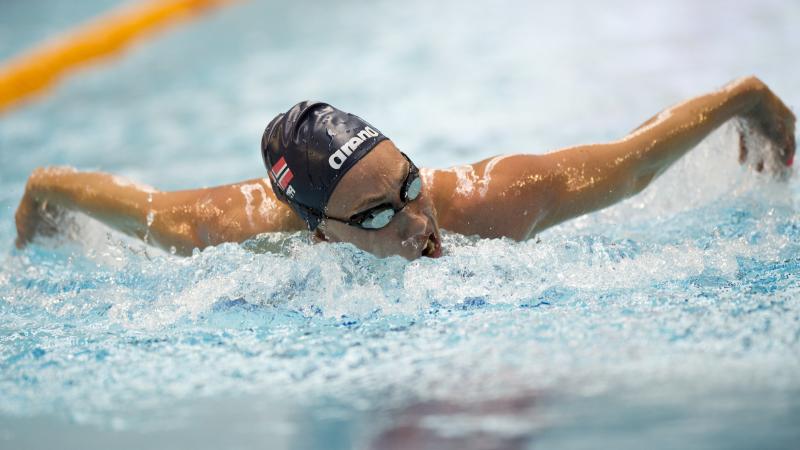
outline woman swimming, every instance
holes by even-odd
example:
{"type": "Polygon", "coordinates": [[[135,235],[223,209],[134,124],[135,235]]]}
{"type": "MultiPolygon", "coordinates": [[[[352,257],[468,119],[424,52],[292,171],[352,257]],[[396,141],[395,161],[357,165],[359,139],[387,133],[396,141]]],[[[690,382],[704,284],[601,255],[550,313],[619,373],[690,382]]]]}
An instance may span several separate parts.
{"type": "Polygon", "coordinates": [[[421,256],[437,257],[441,255],[440,227],[458,233],[489,238],[502,237],[522,240],[558,223],[611,205],[642,191],[648,184],[715,129],[730,119],[739,118],[742,125],[765,137],[769,152],[749,152],[743,134],[740,140],[739,162],[751,164],[755,170],[788,175],[795,151],[795,116],[759,78],[747,77],[734,81],[717,91],[685,101],[654,116],[620,141],[578,146],[540,155],[506,155],[448,169],[419,169],[387,138],[368,122],[323,103],[302,102],[272,120],[263,134],[261,147],[268,177],[217,187],[164,193],[105,173],[80,172],[69,168],[38,168],[31,175],[16,213],[17,247],[25,246],[38,234],[50,234],[58,231],[53,216],[65,211],[80,211],[118,230],[166,249],[173,248],[180,254],[190,254],[192,250],[226,242],[242,242],[260,233],[309,229],[316,240],[351,243],[378,256],[400,255],[411,260],[421,256]]]}

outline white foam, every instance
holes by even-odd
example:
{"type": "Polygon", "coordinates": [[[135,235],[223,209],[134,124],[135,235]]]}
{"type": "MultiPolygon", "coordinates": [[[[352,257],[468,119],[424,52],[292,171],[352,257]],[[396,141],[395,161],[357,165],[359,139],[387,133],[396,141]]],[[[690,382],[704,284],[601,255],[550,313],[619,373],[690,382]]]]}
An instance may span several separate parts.
{"type": "Polygon", "coordinates": [[[254,226],[253,214],[254,208],[254,201],[253,192],[259,190],[260,186],[256,184],[245,184],[240,187],[240,191],[245,199],[245,211],[248,221],[251,226],[254,226]]]}
{"type": "Polygon", "coordinates": [[[468,196],[474,192],[476,183],[478,182],[478,178],[472,166],[470,165],[463,165],[452,168],[448,170],[456,174],[457,180],[455,194],[463,196],[468,196]]]}
{"type": "Polygon", "coordinates": [[[263,217],[269,217],[278,205],[268,196],[262,185],[258,183],[252,183],[250,184],[245,184],[240,187],[240,191],[245,198],[245,210],[248,221],[252,227],[254,224],[253,214],[255,210],[255,202],[258,201],[258,212],[263,217]],[[261,198],[257,201],[252,193],[257,192],[261,194],[261,198]]]}
{"type": "Polygon", "coordinates": [[[140,183],[118,175],[111,175],[111,178],[114,183],[121,187],[132,187],[138,190],[149,193],[154,193],[159,192],[155,188],[146,184],[140,183]]]}
{"type": "Polygon", "coordinates": [[[427,189],[429,189],[433,186],[434,176],[436,169],[420,168],[420,176],[423,182],[423,186],[427,189]]]}
{"type": "Polygon", "coordinates": [[[497,156],[491,159],[486,165],[482,179],[480,181],[480,186],[479,193],[481,197],[485,197],[486,193],[488,192],[489,186],[491,182],[492,173],[496,165],[505,159],[512,156],[517,156],[512,154],[497,156]]]}

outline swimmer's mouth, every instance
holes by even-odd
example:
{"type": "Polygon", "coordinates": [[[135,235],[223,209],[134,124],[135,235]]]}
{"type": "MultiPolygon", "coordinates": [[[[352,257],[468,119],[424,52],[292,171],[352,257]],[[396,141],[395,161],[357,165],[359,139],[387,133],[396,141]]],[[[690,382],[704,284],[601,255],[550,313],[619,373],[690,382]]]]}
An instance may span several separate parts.
{"type": "Polygon", "coordinates": [[[422,252],[422,256],[427,257],[434,258],[438,258],[442,256],[442,246],[438,238],[434,232],[428,238],[422,252]]]}

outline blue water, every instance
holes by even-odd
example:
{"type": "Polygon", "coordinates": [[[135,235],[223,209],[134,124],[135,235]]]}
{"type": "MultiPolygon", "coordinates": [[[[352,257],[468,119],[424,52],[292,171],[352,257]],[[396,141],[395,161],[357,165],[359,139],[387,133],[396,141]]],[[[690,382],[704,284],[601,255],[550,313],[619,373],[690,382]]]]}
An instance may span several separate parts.
{"type": "MultiPolygon", "coordinates": [[[[36,166],[62,164],[117,173],[167,190],[220,184],[263,175],[257,144],[267,119],[303,98],[323,99],[373,122],[423,167],[444,167],[507,152],[543,152],[557,147],[618,138],[663,107],[750,72],[760,76],[795,109],[800,102],[795,70],[800,52],[800,7],[790,2],[687,2],[570,2],[533,6],[523,2],[296,2],[289,6],[256,1],[234,6],[140,44],[120,58],[73,75],[46,96],[0,118],[0,448],[226,448],[262,446],[286,448],[641,448],[793,448],[800,440],[800,204],[798,177],[781,183],[737,166],[735,130],[727,126],[714,133],[641,195],[613,208],[567,223],[523,244],[445,234],[445,258],[434,260],[376,259],[348,245],[311,245],[303,234],[263,236],[244,245],[224,245],[181,258],[144,246],[83,217],[67,218],[64,235],[15,250],[13,215],[28,173],[36,166]]],[[[95,0],[50,11],[40,2],[0,3],[3,55],[10,55],[69,25],[58,11],[68,9],[76,21],[103,11],[114,2],[95,0]]]]}

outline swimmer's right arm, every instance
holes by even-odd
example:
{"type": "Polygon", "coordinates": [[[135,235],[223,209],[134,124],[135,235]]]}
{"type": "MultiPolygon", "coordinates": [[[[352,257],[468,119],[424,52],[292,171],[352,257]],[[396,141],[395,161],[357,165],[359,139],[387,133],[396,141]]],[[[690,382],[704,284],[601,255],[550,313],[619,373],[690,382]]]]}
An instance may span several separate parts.
{"type": "Polygon", "coordinates": [[[158,191],[147,186],[139,185],[109,174],[96,172],[80,172],[70,168],[37,168],[28,179],[25,192],[16,213],[17,247],[23,247],[38,234],[51,234],[58,231],[56,216],[65,211],[81,212],[117,230],[165,249],[174,248],[177,253],[187,255],[195,248],[202,248],[224,242],[242,242],[260,233],[279,231],[294,231],[303,229],[303,224],[286,205],[276,200],[267,179],[255,179],[240,183],[208,188],[169,192],[158,191]]]}

